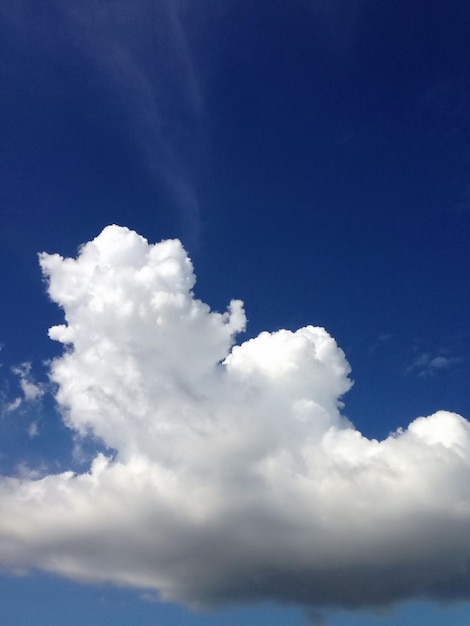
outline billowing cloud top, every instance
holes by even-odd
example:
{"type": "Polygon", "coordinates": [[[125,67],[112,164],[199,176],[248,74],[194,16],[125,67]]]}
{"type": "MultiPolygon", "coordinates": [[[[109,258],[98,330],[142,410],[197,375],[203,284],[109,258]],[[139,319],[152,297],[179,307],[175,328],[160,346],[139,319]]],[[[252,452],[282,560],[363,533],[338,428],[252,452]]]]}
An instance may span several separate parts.
{"type": "Polygon", "coordinates": [[[67,472],[36,479],[4,477],[0,480],[0,565],[16,571],[38,568],[80,580],[105,581],[158,591],[161,597],[195,606],[217,605],[233,601],[275,600],[306,605],[354,607],[377,606],[417,596],[448,599],[470,597],[470,424],[461,416],[443,411],[416,420],[407,428],[380,442],[363,437],[340,413],[340,397],[350,388],[349,365],[332,337],[322,328],[309,326],[296,331],[265,332],[241,345],[232,345],[246,322],[241,301],[232,301],[226,314],[215,313],[193,296],[194,275],[192,265],[179,241],[166,241],[153,245],[127,228],[111,226],[80,249],[77,260],[41,253],[41,268],[48,279],[50,298],[64,309],[66,324],[50,328],[50,337],[65,344],[64,355],[52,362],[51,377],[57,386],[57,400],[67,425],[80,435],[93,434],[110,452],[97,454],[86,474],[67,472]]]}

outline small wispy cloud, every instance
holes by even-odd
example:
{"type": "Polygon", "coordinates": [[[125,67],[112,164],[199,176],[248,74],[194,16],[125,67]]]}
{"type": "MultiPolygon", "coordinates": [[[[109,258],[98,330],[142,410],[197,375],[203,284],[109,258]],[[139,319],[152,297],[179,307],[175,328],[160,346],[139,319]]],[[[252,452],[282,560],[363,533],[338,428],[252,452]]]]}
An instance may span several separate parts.
{"type": "Polygon", "coordinates": [[[22,398],[21,397],[17,397],[12,400],[5,402],[3,408],[3,413],[7,414],[15,411],[21,406],[22,402],[22,398]]]}
{"type": "Polygon", "coordinates": [[[45,392],[45,385],[41,383],[36,382],[33,377],[31,371],[31,362],[25,362],[12,368],[12,372],[18,377],[20,386],[23,396],[22,401],[29,402],[33,402],[41,398],[45,392]]]}
{"type": "Polygon", "coordinates": [[[32,421],[34,422],[31,422],[27,429],[28,435],[31,439],[36,438],[39,434],[39,429],[37,421],[32,421]]]}
{"type": "Polygon", "coordinates": [[[369,350],[370,353],[376,352],[376,351],[385,347],[389,347],[392,344],[393,336],[391,333],[381,333],[370,347],[369,350]]]}
{"type": "Polygon", "coordinates": [[[16,465],[14,469],[14,475],[18,478],[24,480],[38,480],[46,474],[46,470],[45,466],[33,468],[29,464],[25,462],[21,462],[16,465]]]}
{"type": "Polygon", "coordinates": [[[119,106],[127,122],[127,131],[140,151],[143,164],[165,187],[186,231],[197,238],[199,228],[200,210],[193,174],[202,144],[204,109],[201,85],[183,20],[185,6],[175,0],[143,0],[133,3],[122,0],[104,4],[98,0],[90,0],[83,9],[74,4],[57,2],[57,6],[62,15],[73,42],[82,55],[99,71],[101,79],[114,96],[114,106],[119,106]]]}
{"type": "Polygon", "coordinates": [[[186,26],[191,5],[173,0],[147,0],[102,2],[98,0],[91,0],[81,3],[53,0],[35,5],[25,0],[6,0],[0,7],[0,16],[23,37],[17,39],[29,46],[36,46],[53,58],[59,58],[62,64],[80,65],[89,68],[88,79],[98,93],[105,94],[107,106],[123,120],[123,129],[138,153],[144,171],[162,186],[181,222],[183,231],[196,238],[199,229],[200,211],[195,179],[204,145],[204,102],[202,86],[186,26]]]}
{"type": "MultiPolygon", "coordinates": [[[[32,373],[32,366],[30,362],[25,362],[13,367],[10,370],[14,377],[2,391],[1,398],[1,413],[5,415],[14,413],[27,407],[38,403],[47,391],[47,385],[36,381],[32,373]],[[15,386],[19,391],[14,393],[15,386]]],[[[34,428],[31,424],[28,430],[29,435],[34,438],[38,433],[37,423],[34,428]]]]}
{"type": "Polygon", "coordinates": [[[461,359],[457,357],[439,354],[435,355],[428,352],[422,352],[422,353],[415,355],[410,364],[406,367],[405,372],[407,374],[415,374],[422,378],[426,378],[431,377],[461,362],[461,359]]]}

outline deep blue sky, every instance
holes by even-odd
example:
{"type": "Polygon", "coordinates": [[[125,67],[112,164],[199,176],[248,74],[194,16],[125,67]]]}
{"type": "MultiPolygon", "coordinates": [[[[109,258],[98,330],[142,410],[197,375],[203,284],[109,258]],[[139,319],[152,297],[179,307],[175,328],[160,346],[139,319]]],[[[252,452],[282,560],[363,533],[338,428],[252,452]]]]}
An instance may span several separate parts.
{"type": "MultiPolygon", "coordinates": [[[[61,319],[60,311],[48,301],[36,256],[41,251],[71,255],[109,223],[125,224],[154,242],[166,237],[179,237],[192,257],[197,277],[196,295],[221,311],[232,297],[244,299],[249,321],[247,334],[313,324],[326,327],[346,353],[356,383],[345,399],[345,413],[365,435],[380,438],[418,416],[444,408],[469,417],[470,221],[470,10],[468,2],[274,0],[139,1],[134,3],[86,2],[64,9],[55,1],[6,0],[0,10],[0,161],[2,170],[0,249],[1,286],[0,332],[4,403],[17,393],[10,367],[29,360],[38,379],[46,380],[42,362],[59,352],[47,336],[47,328],[61,319]]],[[[60,623],[54,607],[56,586],[64,612],[77,614],[75,624],[89,623],[89,614],[96,614],[100,591],[40,578],[0,582],[1,604],[9,610],[8,624],[60,623]],[[36,611],[33,619],[21,600],[26,593],[36,611]]],[[[41,436],[31,439],[26,434],[27,415],[4,414],[0,421],[2,471],[10,472],[16,463],[66,458],[72,446],[48,398],[41,407],[41,436]]],[[[116,622],[122,601],[129,613],[121,623],[244,624],[262,613],[235,613],[228,617],[196,617],[138,600],[136,594],[106,590],[102,623],[116,622]]],[[[332,625],[433,623],[428,607],[409,607],[396,617],[333,617],[332,625]]],[[[304,624],[301,612],[272,612],[268,622],[304,624]]],[[[464,624],[465,610],[449,608],[446,624],[464,624]]]]}

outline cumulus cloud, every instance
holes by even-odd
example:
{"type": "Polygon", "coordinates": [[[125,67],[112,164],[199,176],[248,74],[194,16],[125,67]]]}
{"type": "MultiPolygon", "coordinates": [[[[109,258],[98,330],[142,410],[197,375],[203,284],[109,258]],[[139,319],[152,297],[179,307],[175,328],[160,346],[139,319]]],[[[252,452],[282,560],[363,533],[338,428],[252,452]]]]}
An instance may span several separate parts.
{"type": "Polygon", "coordinates": [[[158,593],[161,598],[197,607],[268,600],[305,605],[315,616],[323,607],[378,607],[416,596],[443,599],[470,597],[470,424],[461,416],[443,410],[418,420],[382,441],[366,439],[341,413],[341,398],[351,385],[346,357],[325,329],[311,326],[294,331],[265,332],[236,346],[235,339],[246,323],[242,302],[233,300],[225,313],[214,312],[192,294],[195,280],[191,263],[179,241],[166,241],[153,245],[127,228],[108,226],[96,239],[82,246],[76,259],[42,253],[39,260],[49,286],[49,295],[64,311],[65,323],[51,328],[49,337],[64,344],[64,354],[52,362],[50,376],[57,389],[56,398],[67,425],[76,433],[98,439],[106,452],[97,453],[87,472],[3,477],[0,481],[0,565],[18,571],[38,568],[78,580],[116,583],[158,593]]]}

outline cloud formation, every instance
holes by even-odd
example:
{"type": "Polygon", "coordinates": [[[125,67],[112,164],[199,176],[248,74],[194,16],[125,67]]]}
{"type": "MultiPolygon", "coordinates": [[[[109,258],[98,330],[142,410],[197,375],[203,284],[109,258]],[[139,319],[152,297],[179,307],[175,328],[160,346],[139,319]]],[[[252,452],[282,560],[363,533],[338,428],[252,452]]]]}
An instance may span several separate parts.
{"type": "MultiPolygon", "coordinates": [[[[31,363],[25,362],[17,366],[12,367],[11,372],[17,377],[21,395],[17,396],[13,399],[3,403],[2,410],[3,413],[11,413],[22,407],[26,404],[37,403],[46,392],[45,385],[41,383],[37,383],[34,379],[31,372],[31,363]]],[[[37,429],[37,424],[35,428],[37,429]]]]}
{"type": "Polygon", "coordinates": [[[416,355],[410,365],[406,368],[405,373],[413,373],[422,378],[427,378],[433,376],[439,372],[447,369],[454,365],[459,363],[461,359],[457,357],[449,356],[445,356],[441,354],[435,355],[425,352],[416,355]]]}
{"type": "Polygon", "coordinates": [[[74,432],[100,439],[108,453],[97,453],[87,473],[50,474],[41,478],[3,477],[0,482],[0,565],[15,572],[38,568],[79,580],[109,582],[157,591],[161,598],[196,606],[218,606],[226,603],[271,600],[313,607],[375,607],[418,596],[441,599],[470,598],[470,424],[461,416],[444,411],[420,418],[383,441],[365,439],[341,413],[341,397],[351,386],[347,358],[325,329],[311,326],[292,331],[265,332],[237,346],[233,343],[246,324],[242,302],[233,300],[225,313],[213,312],[192,293],[195,281],[192,265],[179,240],[166,241],[153,245],[127,228],[108,226],[96,239],[82,246],[76,259],[42,253],[39,260],[49,285],[49,295],[65,312],[65,324],[50,328],[50,337],[64,344],[64,352],[50,367],[64,421],[74,432]]]}
{"type": "MultiPolygon", "coordinates": [[[[99,97],[97,103],[89,104],[98,110],[96,115],[117,116],[138,153],[148,174],[158,182],[182,221],[182,227],[187,236],[198,240],[200,207],[197,192],[198,173],[205,143],[203,91],[186,26],[197,21],[193,18],[199,11],[175,0],[144,0],[103,2],[99,0],[88,0],[84,3],[65,3],[60,0],[45,0],[38,5],[27,0],[5,0],[0,7],[0,17],[26,49],[32,48],[39,56],[44,55],[63,64],[71,74],[82,68],[86,73],[87,81],[83,86],[85,93],[92,87],[99,97]],[[107,107],[100,111],[104,101],[107,107]]],[[[62,77],[51,74],[52,85],[43,85],[43,91],[51,88],[62,77]]]]}

